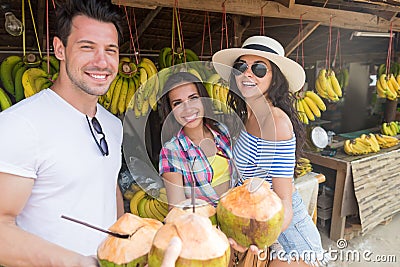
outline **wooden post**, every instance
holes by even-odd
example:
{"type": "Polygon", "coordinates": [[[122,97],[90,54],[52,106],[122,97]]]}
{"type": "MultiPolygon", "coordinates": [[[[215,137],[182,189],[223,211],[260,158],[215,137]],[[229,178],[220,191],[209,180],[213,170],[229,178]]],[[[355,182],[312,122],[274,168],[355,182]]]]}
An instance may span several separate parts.
{"type": "Polygon", "coordinates": [[[387,122],[395,121],[397,109],[397,100],[389,100],[387,99],[386,101],[384,113],[384,121],[387,122]]]}
{"type": "Polygon", "coordinates": [[[234,42],[233,47],[240,47],[242,43],[242,36],[246,29],[249,27],[250,23],[250,19],[246,18],[246,19],[243,23],[242,18],[242,16],[238,15],[233,15],[232,18],[234,25],[235,29],[236,29],[234,38],[234,42]]]}

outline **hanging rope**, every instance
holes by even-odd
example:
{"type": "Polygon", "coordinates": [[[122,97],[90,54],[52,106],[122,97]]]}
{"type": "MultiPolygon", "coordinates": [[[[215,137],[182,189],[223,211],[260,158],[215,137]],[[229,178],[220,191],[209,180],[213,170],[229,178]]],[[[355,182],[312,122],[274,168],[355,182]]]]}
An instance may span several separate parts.
{"type": "Polygon", "coordinates": [[[222,3],[223,14],[222,17],[221,37],[221,44],[220,46],[222,51],[223,47],[224,40],[224,36],[225,34],[226,43],[226,47],[227,49],[229,47],[228,42],[228,27],[227,22],[226,9],[225,4],[226,0],[222,3]]]}
{"type": "Polygon", "coordinates": [[[210,51],[211,55],[213,54],[212,43],[211,31],[211,27],[210,22],[209,15],[208,11],[205,11],[204,21],[203,32],[202,44],[201,53],[201,58],[203,57],[205,42],[206,29],[208,28],[208,32],[210,45],[210,51]]]}
{"type": "Polygon", "coordinates": [[[393,33],[392,28],[392,21],[390,24],[390,35],[389,42],[388,53],[386,63],[386,76],[388,76],[390,71],[390,66],[392,50],[393,33]]]}
{"type": "Polygon", "coordinates": [[[46,45],[47,63],[47,73],[50,73],[50,40],[49,23],[49,4],[48,0],[46,0],[46,45]]]}
{"type": "MultiPolygon", "coordinates": [[[[134,21],[135,33],[136,37],[134,41],[133,42],[133,48],[135,49],[136,47],[134,45],[136,40],[137,49],[137,54],[135,51],[135,55],[136,54],[140,55],[140,48],[138,36],[137,23],[135,13],[134,7],[133,9],[132,7],[131,11],[133,14],[134,21]]],[[[138,60],[136,57],[136,59],[138,65],[138,60]]]]}
{"type": "Polygon", "coordinates": [[[264,26],[264,21],[263,10],[264,6],[262,6],[261,9],[260,16],[261,14],[260,27],[260,35],[265,35],[264,26]]]}
{"type": "Polygon", "coordinates": [[[40,45],[39,41],[36,27],[35,22],[34,16],[33,13],[31,4],[30,0],[28,0],[28,3],[32,19],[32,21],[33,25],[36,38],[38,49],[38,53],[39,51],[40,58],[42,58],[42,54],[40,45]]]}
{"type": "Polygon", "coordinates": [[[334,59],[333,60],[332,65],[333,69],[336,65],[336,60],[339,54],[339,69],[341,69],[341,63],[340,46],[340,32],[338,27],[337,31],[337,34],[336,43],[334,59]]]}
{"type": "Polygon", "coordinates": [[[52,0],[53,5],[54,9],[55,11],[56,9],[56,5],[54,0],[52,0]]]}
{"type": "Polygon", "coordinates": [[[330,69],[331,57],[331,51],[332,33],[332,15],[330,18],[329,30],[329,34],[327,46],[326,55],[326,62],[325,67],[326,69],[330,69]]]}
{"type": "Polygon", "coordinates": [[[176,4],[176,10],[178,30],[178,34],[180,45],[180,46],[182,49],[183,54],[184,58],[183,62],[186,62],[186,54],[184,42],[183,29],[180,14],[179,8],[179,4],[178,0],[175,0],[176,4]]]}
{"type": "Polygon", "coordinates": [[[22,23],[24,28],[23,33],[23,46],[22,44],[23,48],[23,55],[25,58],[26,52],[26,31],[25,14],[25,8],[24,1],[26,0],[22,0],[21,8],[22,10],[22,23]]]}
{"type": "Polygon", "coordinates": [[[132,32],[132,30],[129,18],[126,6],[124,6],[124,9],[127,20],[127,22],[129,30],[131,45],[133,47],[134,51],[135,58],[136,62],[136,64],[139,64],[139,61],[136,49],[134,40],[132,32]]]}

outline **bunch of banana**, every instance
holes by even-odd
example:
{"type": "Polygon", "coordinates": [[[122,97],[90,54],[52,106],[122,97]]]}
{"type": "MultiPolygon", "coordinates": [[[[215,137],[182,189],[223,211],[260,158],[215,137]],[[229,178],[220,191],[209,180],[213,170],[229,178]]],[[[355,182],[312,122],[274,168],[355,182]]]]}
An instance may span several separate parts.
{"type": "MultiPolygon", "coordinates": [[[[390,100],[396,100],[399,95],[400,97],[400,85],[396,80],[394,74],[391,73],[387,75],[384,73],[378,77],[376,84],[376,87],[377,93],[380,98],[386,98],[390,100]]],[[[400,75],[399,78],[400,80],[400,75]]]]}
{"type": "Polygon", "coordinates": [[[342,97],[342,89],[337,79],[333,70],[331,69],[321,69],[315,82],[315,87],[317,92],[320,96],[329,100],[335,102],[339,101],[340,97],[342,97]]]}
{"type": "Polygon", "coordinates": [[[305,91],[307,92],[296,93],[295,96],[296,100],[295,105],[295,107],[298,113],[300,119],[304,124],[308,124],[310,120],[311,121],[314,121],[317,116],[317,118],[321,117],[321,112],[325,111],[326,110],[326,106],[322,99],[317,94],[312,91],[305,91]]]}
{"type": "Polygon", "coordinates": [[[183,49],[179,46],[174,53],[174,50],[173,52],[171,47],[165,47],[160,50],[159,55],[158,61],[159,67],[160,69],[167,68],[171,67],[171,66],[187,62],[198,61],[199,61],[199,58],[195,52],[190,49],[183,49]]]}
{"type": "Polygon", "coordinates": [[[136,191],[132,197],[130,201],[130,209],[131,213],[139,216],[145,218],[151,218],[156,219],[162,222],[164,221],[164,219],[168,212],[168,206],[167,202],[164,202],[164,198],[166,200],[165,188],[161,188],[158,199],[154,198],[149,195],[142,189],[136,191]]]}
{"type": "Polygon", "coordinates": [[[215,73],[213,73],[204,84],[205,87],[210,97],[212,98],[214,106],[216,112],[222,112],[226,114],[232,113],[231,112],[231,111],[227,104],[228,99],[229,85],[223,80],[219,74],[215,73]]]}
{"type": "Polygon", "coordinates": [[[344,146],[344,150],[346,154],[351,155],[358,155],[367,154],[372,152],[376,152],[380,151],[380,145],[376,137],[373,133],[368,133],[370,134],[363,134],[360,136],[352,140],[345,140],[344,146]]]}
{"type": "Polygon", "coordinates": [[[340,68],[337,72],[336,76],[338,81],[341,88],[346,88],[348,86],[349,80],[349,70],[346,68],[340,68]]]}
{"type": "Polygon", "coordinates": [[[400,123],[397,121],[393,121],[389,123],[383,123],[381,127],[381,131],[384,135],[393,136],[398,135],[396,134],[400,133],[400,123]]]}
{"type": "Polygon", "coordinates": [[[146,116],[150,108],[156,111],[157,107],[157,101],[158,96],[161,92],[161,88],[157,72],[157,69],[155,65],[151,60],[143,57],[138,65],[139,77],[139,85],[130,106],[127,108],[134,108],[135,115],[138,119],[141,116],[146,116]]]}
{"type": "Polygon", "coordinates": [[[396,137],[379,134],[375,134],[375,136],[379,144],[380,148],[389,148],[398,144],[399,144],[400,140],[396,138],[396,137]]]}
{"type": "Polygon", "coordinates": [[[312,166],[310,160],[306,158],[302,157],[301,157],[297,160],[295,168],[295,178],[301,177],[302,176],[312,171],[312,166]]]}
{"type": "Polygon", "coordinates": [[[49,87],[56,78],[59,70],[59,62],[54,56],[39,58],[33,54],[29,54],[23,57],[12,55],[3,60],[0,66],[0,74],[1,80],[5,89],[12,98],[17,102],[36,93],[45,88],[49,87]]]}

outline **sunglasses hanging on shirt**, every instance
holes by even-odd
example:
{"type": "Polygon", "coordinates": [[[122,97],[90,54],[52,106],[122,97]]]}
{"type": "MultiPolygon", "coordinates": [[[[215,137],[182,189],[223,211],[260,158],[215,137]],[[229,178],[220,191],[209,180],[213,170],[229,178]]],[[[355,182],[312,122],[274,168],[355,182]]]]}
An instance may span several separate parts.
{"type": "Polygon", "coordinates": [[[109,155],[109,151],[107,141],[106,143],[105,135],[99,122],[96,118],[97,117],[93,117],[90,121],[87,115],[86,116],[87,122],[88,122],[91,133],[97,145],[103,156],[107,156],[109,155]],[[92,129],[92,126],[98,134],[102,135],[100,142],[97,139],[92,129]]]}

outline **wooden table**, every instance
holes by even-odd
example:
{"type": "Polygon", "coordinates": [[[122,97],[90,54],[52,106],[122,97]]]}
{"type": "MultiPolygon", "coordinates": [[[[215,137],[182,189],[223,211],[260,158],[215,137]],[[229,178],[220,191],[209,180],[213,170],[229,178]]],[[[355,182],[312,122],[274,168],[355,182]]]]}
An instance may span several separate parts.
{"type": "MultiPolygon", "coordinates": [[[[400,179],[396,179],[399,172],[396,166],[400,166],[400,145],[390,148],[381,150],[380,152],[357,156],[350,156],[344,153],[343,148],[338,148],[337,153],[334,157],[322,156],[319,152],[311,151],[307,151],[304,156],[309,159],[314,164],[331,169],[336,171],[334,192],[330,234],[331,240],[337,240],[344,237],[345,226],[346,222],[346,216],[353,213],[360,215],[361,225],[364,221],[364,232],[368,231],[395,213],[400,211],[400,199],[393,189],[396,186],[400,186],[400,179]],[[367,210],[366,205],[370,206],[367,210]],[[389,166],[395,166],[390,169],[389,166]],[[385,185],[389,183],[390,187],[385,185]],[[385,201],[389,201],[386,205],[385,201]],[[384,206],[388,206],[385,210],[384,206]]],[[[327,180],[333,178],[325,175],[327,180]]]]}

